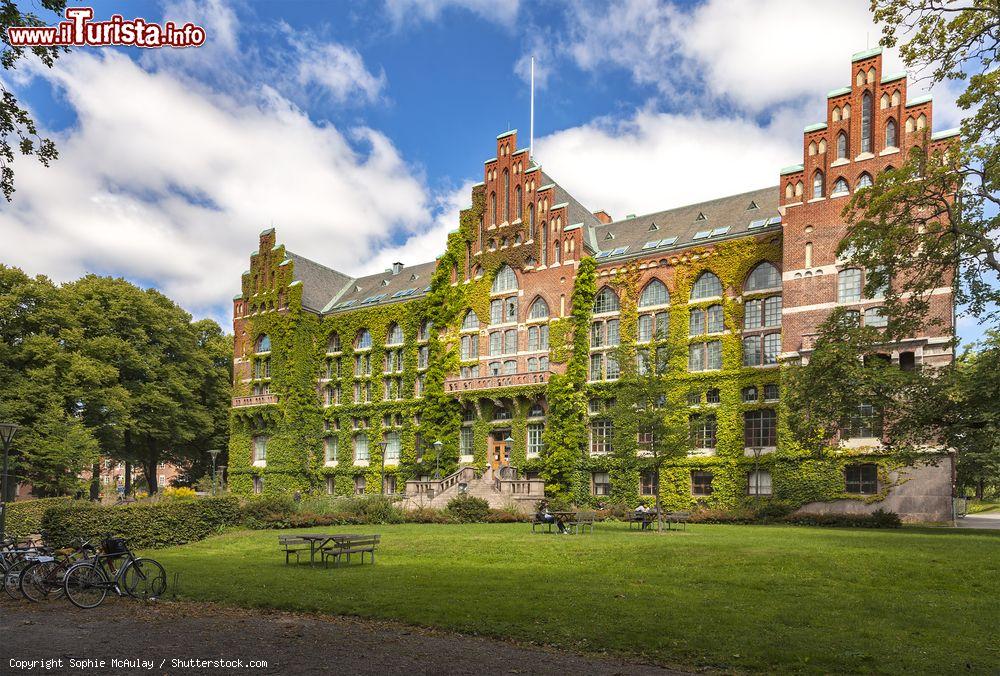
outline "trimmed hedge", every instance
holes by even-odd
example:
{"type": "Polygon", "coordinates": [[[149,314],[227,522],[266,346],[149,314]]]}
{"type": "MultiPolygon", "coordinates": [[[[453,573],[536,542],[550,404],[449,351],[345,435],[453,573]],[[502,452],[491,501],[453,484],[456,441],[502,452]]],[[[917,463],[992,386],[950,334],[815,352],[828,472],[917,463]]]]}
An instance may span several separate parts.
{"type": "Polygon", "coordinates": [[[42,529],[42,522],[45,512],[49,507],[70,504],[73,499],[66,497],[55,497],[30,500],[8,503],[5,529],[8,536],[21,537],[39,533],[42,529]]]}
{"type": "Polygon", "coordinates": [[[854,527],[859,528],[899,528],[902,524],[899,516],[894,512],[877,509],[869,514],[835,514],[831,513],[815,514],[793,514],[785,517],[783,521],[790,524],[812,526],[854,527]]]}
{"type": "Polygon", "coordinates": [[[41,525],[51,543],[65,545],[80,537],[96,540],[108,533],[125,538],[133,548],[147,548],[174,545],[202,539],[220,532],[224,527],[241,523],[240,501],[231,495],[190,501],[166,501],[105,507],[84,501],[74,501],[67,504],[53,506],[45,511],[41,525]]]}

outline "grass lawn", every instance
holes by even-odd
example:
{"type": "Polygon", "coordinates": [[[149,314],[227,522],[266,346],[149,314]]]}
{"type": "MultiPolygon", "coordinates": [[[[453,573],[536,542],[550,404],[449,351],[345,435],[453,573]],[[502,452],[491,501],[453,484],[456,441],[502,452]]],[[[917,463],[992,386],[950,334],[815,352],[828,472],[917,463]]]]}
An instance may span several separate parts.
{"type": "Polygon", "coordinates": [[[609,651],[673,666],[766,671],[992,673],[1000,671],[1000,532],[909,528],[887,531],[770,526],[690,526],[688,531],[663,534],[631,532],[622,524],[598,524],[592,536],[532,535],[528,524],[412,525],[354,527],[347,532],[379,532],[383,537],[376,564],[325,569],[284,564],[275,531],[235,532],[188,545],[149,553],[180,576],[179,596],[228,604],[366,616],[547,644],[590,652],[609,651]]]}

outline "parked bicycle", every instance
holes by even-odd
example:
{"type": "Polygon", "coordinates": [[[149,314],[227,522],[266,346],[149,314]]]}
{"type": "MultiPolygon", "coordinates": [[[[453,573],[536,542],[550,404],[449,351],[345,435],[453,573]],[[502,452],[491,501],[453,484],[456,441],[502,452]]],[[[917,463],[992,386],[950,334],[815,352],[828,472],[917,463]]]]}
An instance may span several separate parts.
{"type": "Polygon", "coordinates": [[[166,589],[166,574],[162,565],[152,559],[135,557],[124,538],[106,537],[102,543],[102,553],[70,566],[64,576],[64,590],[68,599],[76,606],[85,609],[95,608],[104,601],[110,591],[121,597],[128,596],[139,599],[153,599],[162,596],[166,589]]]}
{"type": "Polygon", "coordinates": [[[3,590],[11,599],[16,600],[21,599],[20,582],[21,574],[30,564],[47,555],[48,551],[42,546],[30,541],[19,542],[15,540],[8,540],[3,544],[1,560],[3,567],[3,590]]]}
{"type": "Polygon", "coordinates": [[[50,556],[39,556],[21,571],[19,584],[20,592],[26,598],[34,602],[40,602],[51,599],[57,599],[64,595],[64,577],[70,567],[76,563],[96,556],[96,549],[87,541],[80,539],[75,546],[57,550],[50,556]]]}

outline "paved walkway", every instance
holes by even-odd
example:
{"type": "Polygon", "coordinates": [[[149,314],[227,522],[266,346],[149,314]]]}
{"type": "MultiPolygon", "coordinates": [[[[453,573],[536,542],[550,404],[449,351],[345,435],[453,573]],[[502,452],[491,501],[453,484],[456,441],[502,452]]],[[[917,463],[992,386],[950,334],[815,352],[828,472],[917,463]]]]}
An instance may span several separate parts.
{"type": "Polygon", "coordinates": [[[995,529],[1000,530],[1000,512],[995,511],[986,513],[974,514],[970,514],[962,518],[956,520],[956,527],[961,528],[988,529],[995,529]]]}
{"type": "Polygon", "coordinates": [[[163,602],[146,605],[126,600],[110,599],[98,609],[83,612],[63,600],[40,605],[0,600],[0,673],[7,674],[216,674],[383,674],[528,674],[551,675],[573,674],[674,676],[683,673],[620,660],[517,645],[501,641],[417,628],[401,624],[305,614],[224,608],[206,604],[163,602]],[[62,658],[63,668],[19,668],[9,660],[53,660],[62,658]],[[243,669],[222,667],[209,663],[220,659],[243,662],[243,669]],[[105,660],[105,666],[70,664],[70,660],[105,660]],[[201,666],[171,662],[197,659],[209,662],[201,666]],[[250,666],[252,660],[265,660],[267,666],[250,666]],[[129,661],[114,666],[112,659],[129,661]]]}

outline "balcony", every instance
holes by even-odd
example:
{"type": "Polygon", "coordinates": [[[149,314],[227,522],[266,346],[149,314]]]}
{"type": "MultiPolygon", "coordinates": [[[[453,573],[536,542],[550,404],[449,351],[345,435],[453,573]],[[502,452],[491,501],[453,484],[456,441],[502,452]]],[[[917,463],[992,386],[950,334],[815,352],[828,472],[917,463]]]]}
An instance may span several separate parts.
{"type": "Polygon", "coordinates": [[[266,405],[274,405],[278,403],[278,398],[276,394],[261,394],[242,397],[234,397],[232,400],[232,408],[242,408],[266,405]]]}
{"type": "Polygon", "coordinates": [[[538,371],[503,375],[466,378],[449,378],[444,381],[444,388],[446,393],[458,393],[506,387],[534,385],[548,383],[550,371],[538,371]]]}

